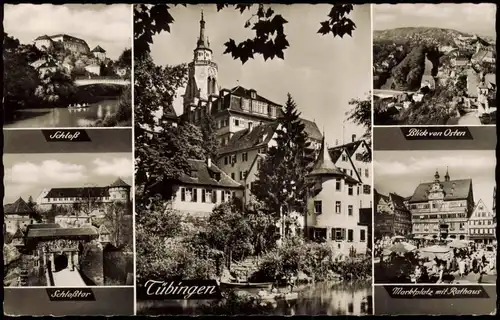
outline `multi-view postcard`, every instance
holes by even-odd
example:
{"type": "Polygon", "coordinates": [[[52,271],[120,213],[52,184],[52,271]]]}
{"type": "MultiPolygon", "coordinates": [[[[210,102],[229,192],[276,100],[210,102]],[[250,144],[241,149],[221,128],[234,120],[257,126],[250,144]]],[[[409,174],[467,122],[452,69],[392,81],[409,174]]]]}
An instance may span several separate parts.
{"type": "Polygon", "coordinates": [[[130,127],[132,123],[131,78],[132,58],[131,54],[132,34],[131,9],[129,5],[121,4],[68,4],[62,5],[40,4],[4,5],[4,37],[3,41],[4,83],[3,99],[4,111],[4,128],[83,127],[130,127]]]}
{"type": "MultiPolygon", "coordinates": [[[[497,142],[494,127],[453,127],[467,135],[457,137],[431,136],[415,138],[410,132],[415,128],[393,128],[375,128],[374,175],[375,194],[374,233],[374,260],[375,304],[376,314],[494,314],[496,310],[497,254],[496,215],[495,150],[497,142]]],[[[431,127],[434,132],[446,132],[451,127],[431,127]]]]}
{"type": "Polygon", "coordinates": [[[373,69],[374,115],[375,125],[481,125],[496,124],[496,33],[495,28],[496,6],[492,4],[383,4],[373,6],[373,69]]]}
{"type": "Polygon", "coordinates": [[[133,167],[131,129],[94,130],[16,130],[4,131],[4,153],[3,157],[5,194],[4,199],[4,307],[8,315],[72,315],[133,314],[134,257],[133,252],[133,221],[131,195],[133,167]],[[111,305],[109,299],[123,299],[123,303],[111,305]]]}
{"type": "Polygon", "coordinates": [[[3,74],[3,213],[4,314],[10,316],[248,316],[493,315],[497,314],[496,127],[496,3],[309,4],[145,4],[94,4],[4,4],[3,74]]]}
{"type": "Polygon", "coordinates": [[[135,76],[136,162],[136,227],[137,313],[143,315],[235,315],[242,314],[293,315],[366,315],[372,313],[372,276],[371,239],[372,185],[370,127],[371,94],[371,58],[371,36],[370,5],[238,5],[239,9],[215,5],[172,6],[168,11],[173,19],[169,29],[159,33],[148,42],[148,24],[165,7],[141,5],[134,6],[135,32],[135,76]],[[221,288],[217,298],[204,292],[187,301],[182,295],[191,279],[207,280],[221,288]],[[343,10],[348,27],[337,29],[331,20],[343,10]]]}

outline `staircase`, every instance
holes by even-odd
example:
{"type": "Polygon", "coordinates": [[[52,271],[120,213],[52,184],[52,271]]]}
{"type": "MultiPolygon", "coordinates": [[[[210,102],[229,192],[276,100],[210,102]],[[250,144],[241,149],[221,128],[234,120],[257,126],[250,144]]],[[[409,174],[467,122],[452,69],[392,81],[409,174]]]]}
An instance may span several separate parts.
{"type": "Polygon", "coordinates": [[[238,262],[232,262],[231,267],[230,274],[241,282],[247,282],[249,277],[258,270],[259,266],[259,259],[256,257],[250,257],[238,262]]]}

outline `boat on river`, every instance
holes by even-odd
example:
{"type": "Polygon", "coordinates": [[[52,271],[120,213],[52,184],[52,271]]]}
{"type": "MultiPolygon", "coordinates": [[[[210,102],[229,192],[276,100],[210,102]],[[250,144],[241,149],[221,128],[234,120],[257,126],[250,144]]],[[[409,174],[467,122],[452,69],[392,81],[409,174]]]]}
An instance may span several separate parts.
{"type": "Polygon", "coordinates": [[[262,289],[271,289],[273,283],[271,282],[254,283],[248,282],[228,282],[220,281],[220,286],[224,288],[245,289],[255,288],[262,289]]]}

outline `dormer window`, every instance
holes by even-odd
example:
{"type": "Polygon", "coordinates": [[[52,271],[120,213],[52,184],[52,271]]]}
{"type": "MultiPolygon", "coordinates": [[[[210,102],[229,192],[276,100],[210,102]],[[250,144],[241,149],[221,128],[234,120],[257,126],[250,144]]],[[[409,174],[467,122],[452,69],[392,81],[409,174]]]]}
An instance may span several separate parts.
{"type": "Polygon", "coordinates": [[[251,91],[250,94],[250,95],[252,99],[256,99],[256,92],[255,91],[251,91]]]}

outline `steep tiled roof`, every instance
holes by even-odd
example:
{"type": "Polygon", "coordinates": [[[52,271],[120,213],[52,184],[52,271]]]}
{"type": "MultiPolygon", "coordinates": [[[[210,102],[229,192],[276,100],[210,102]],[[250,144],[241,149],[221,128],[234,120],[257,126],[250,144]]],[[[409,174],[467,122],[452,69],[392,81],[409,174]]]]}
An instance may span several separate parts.
{"type": "Polygon", "coordinates": [[[94,197],[109,197],[108,187],[83,187],[81,188],[52,188],[47,194],[44,198],[69,198],[94,197]]]}
{"type": "Polygon", "coordinates": [[[90,52],[97,52],[104,53],[106,52],[103,48],[98,45],[90,52]]]}
{"type": "Polygon", "coordinates": [[[333,155],[336,155],[338,160],[338,158],[342,154],[337,152],[340,150],[346,150],[350,158],[358,148],[360,144],[365,143],[367,148],[369,149],[369,147],[364,140],[358,140],[353,142],[329,148],[329,152],[333,155]]]}
{"type": "Polygon", "coordinates": [[[206,162],[202,160],[198,160],[190,159],[188,161],[191,167],[191,170],[193,174],[189,176],[185,174],[182,175],[179,180],[184,184],[197,185],[216,187],[233,188],[243,188],[243,186],[237,182],[232,179],[225,173],[214,164],[212,162],[210,168],[208,166],[206,162]]]}
{"type": "Polygon", "coordinates": [[[244,88],[245,87],[240,86],[236,86],[230,90],[232,94],[236,95],[237,96],[249,99],[252,99],[270,104],[277,105],[279,105],[278,104],[258,94],[255,95],[255,98],[252,98],[251,94],[252,90],[244,88]]]}
{"type": "MultiPolygon", "coordinates": [[[[472,179],[462,179],[463,180],[440,181],[444,191],[444,200],[466,200],[472,187],[472,179]]],[[[415,189],[414,193],[409,201],[410,203],[423,202],[428,201],[428,193],[432,186],[434,182],[428,182],[426,183],[422,183],[415,189]]]]}
{"type": "Polygon", "coordinates": [[[43,35],[38,37],[34,40],[36,41],[39,40],[48,40],[52,41],[52,40],[49,36],[45,35],[43,35]]]}
{"type": "Polygon", "coordinates": [[[300,118],[301,123],[305,125],[305,130],[309,138],[314,140],[321,141],[323,137],[323,136],[315,122],[302,118],[300,118]]]}
{"type": "Polygon", "coordinates": [[[473,55],[471,59],[473,60],[477,60],[481,61],[486,58],[493,58],[493,52],[489,50],[480,49],[480,50],[473,55]]]}
{"type": "Polygon", "coordinates": [[[34,212],[24,200],[21,197],[13,203],[4,205],[4,214],[9,215],[26,215],[33,214],[34,212]]]}
{"type": "Polygon", "coordinates": [[[278,126],[278,122],[271,122],[273,123],[262,124],[251,129],[247,129],[241,130],[237,132],[231,137],[226,145],[222,147],[219,153],[221,155],[238,151],[262,146],[266,145],[271,140],[274,133],[278,126]]]}
{"type": "Polygon", "coordinates": [[[114,181],[109,187],[130,187],[130,185],[129,185],[120,178],[116,178],[118,179],[114,181]]]}
{"type": "Polygon", "coordinates": [[[395,193],[389,193],[390,199],[391,199],[393,203],[395,208],[401,210],[407,210],[407,209],[404,203],[405,199],[405,198],[395,193]]]}
{"type": "Polygon", "coordinates": [[[355,183],[359,183],[358,181],[351,177],[347,175],[335,165],[329,155],[328,150],[325,144],[324,138],[323,137],[321,149],[319,153],[318,157],[309,175],[313,177],[316,176],[335,176],[344,177],[348,182],[355,183]]]}
{"type": "Polygon", "coordinates": [[[91,228],[86,227],[82,228],[52,228],[32,229],[28,231],[27,238],[37,238],[58,237],[68,237],[91,236],[97,236],[96,232],[91,228]]]}
{"type": "Polygon", "coordinates": [[[486,84],[490,83],[496,85],[496,74],[493,73],[489,73],[485,75],[485,80],[484,80],[486,84]]]}

